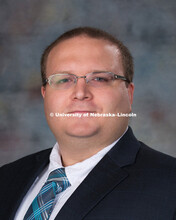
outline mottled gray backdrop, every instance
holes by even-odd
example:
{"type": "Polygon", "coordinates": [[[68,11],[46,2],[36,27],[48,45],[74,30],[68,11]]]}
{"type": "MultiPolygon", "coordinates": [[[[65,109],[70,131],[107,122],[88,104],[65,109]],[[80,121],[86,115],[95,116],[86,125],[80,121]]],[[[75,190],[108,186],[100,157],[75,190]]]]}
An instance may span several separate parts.
{"type": "Polygon", "coordinates": [[[1,165],[33,152],[54,146],[55,140],[46,123],[43,108],[43,102],[40,92],[40,56],[45,47],[59,35],[68,29],[80,26],[92,26],[102,28],[117,36],[130,48],[135,60],[135,88],[133,112],[137,113],[137,118],[131,119],[131,125],[135,133],[138,138],[154,148],[171,155],[176,156],[176,149],[175,145],[176,139],[176,97],[176,75],[175,71],[176,67],[176,0],[170,0],[70,0],[0,0],[0,163],[1,165]]]}

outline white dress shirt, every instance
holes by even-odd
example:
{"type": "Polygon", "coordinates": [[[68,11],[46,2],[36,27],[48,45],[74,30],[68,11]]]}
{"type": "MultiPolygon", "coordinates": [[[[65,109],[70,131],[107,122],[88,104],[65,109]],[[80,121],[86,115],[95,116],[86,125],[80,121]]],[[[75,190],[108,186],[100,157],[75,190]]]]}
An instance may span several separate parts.
{"type": "MultiPolygon", "coordinates": [[[[71,185],[70,187],[69,187],[58,195],[56,204],[51,214],[50,219],[50,220],[54,220],[56,216],[62,207],[76,189],[90,172],[96,165],[105,155],[119,140],[124,134],[120,137],[120,138],[91,157],[83,161],[70,166],[65,167],[65,169],[66,175],[71,185]]],[[[24,217],[29,207],[40,190],[45,183],[50,173],[51,172],[56,169],[61,168],[63,167],[59,151],[59,147],[58,143],[56,143],[53,148],[50,155],[50,162],[46,169],[38,176],[26,195],[23,199],[23,200],[17,211],[16,215],[14,219],[17,220],[22,220],[24,217]]]]}

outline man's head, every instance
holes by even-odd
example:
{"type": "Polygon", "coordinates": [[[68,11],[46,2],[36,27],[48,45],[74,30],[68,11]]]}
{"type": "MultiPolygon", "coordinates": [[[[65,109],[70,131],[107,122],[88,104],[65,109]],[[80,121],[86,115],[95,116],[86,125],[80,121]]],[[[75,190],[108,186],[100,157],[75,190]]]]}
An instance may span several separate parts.
{"type": "MultiPolygon", "coordinates": [[[[123,134],[128,124],[128,118],[85,117],[77,118],[69,117],[50,117],[50,113],[58,113],[71,114],[79,113],[83,114],[98,113],[102,114],[105,113],[129,113],[131,109],[134,88],[133,83],[128,83],[120,79],[113,80],[109,83],[102,83],[102,78],[96,78],[94,83],[86,83],[85,78],[79,78],[75,84],[66,89],[56,89],[45,83],[41,90],[44,101],[45,112],[48,123],[57,140],[68,140],[69,138],[73,138],[81,140],[93,140],[101,145],[105,145],[111,143],[116,139],[123,134]],[[102,85],[98,87],[93,85],[98,83],[102,85]]],[[[80,28],[64,34],[50,46],[46,50],[42,59],[42,70],[43,80],[44,80],[52,75],[61,74],[73,74],[78,77],[88,75],[93,72],[111,72],[126,78],[131,82],[133,74],[133,67],[131,55],[127,49],[123,44],[106,33],[104,34],[109,36],[108,40],[104,37],[100,37],[103,32],[96,29],[88,28],[80,28]],[[90,35],[89,31],[94,33],[94,35],[90,35]],[[129,63],[125,66],[128,59],[129,63]],[[122,56],[122,49],[124,54],[122,56]],[[113,42],[110,38],[114,39],[113,42]],[[127,75],[127,70],[129,71],[127,75]]],[[[70,83],[69,80],[64,78],[58,82],[61,84],[70,83]]]]}
{"type": "Polygon", "coordinates": [[[41,63],[41,70],[42,82],[44,86],[46,83],[46,67],[48,55],[53,48],[58,44],[63,41],[69,39],[79,36],[86,36],[91,38],[100,39],[104,40],[109,41],[110,44],[116,45],[119,50],[121,54],[122,62],[124,70],[124,74],[129,81],[132,82],[133,80],[134,70],[133,59],[127,47],[119,40],[110,34],[102,30],[96,28],[88,27],[79,27],[64,33],[60,36],[46,48],[42,56],[41,63]]]}

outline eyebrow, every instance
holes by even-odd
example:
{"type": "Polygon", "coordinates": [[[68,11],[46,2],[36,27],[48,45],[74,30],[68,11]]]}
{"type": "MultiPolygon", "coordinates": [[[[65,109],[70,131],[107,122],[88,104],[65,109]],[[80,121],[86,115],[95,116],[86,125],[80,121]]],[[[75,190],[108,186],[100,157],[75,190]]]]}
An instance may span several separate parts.
{"type": "MultiPolygon", "coordinates": [[[[85,74],[97,72],[113,72],[109,70],[104,70],[100,69],[102,70],[98,69],[94,69],[94,70],[89,71],[85,73],[85,74]]],[[[64,75],[64,73],[67,74],[77,74],[73,72],[75,71],[68,70],[70,71],[64,71],[60,70],[58,71],[57,71],[51,74],[63,73],[64,75]]]]}

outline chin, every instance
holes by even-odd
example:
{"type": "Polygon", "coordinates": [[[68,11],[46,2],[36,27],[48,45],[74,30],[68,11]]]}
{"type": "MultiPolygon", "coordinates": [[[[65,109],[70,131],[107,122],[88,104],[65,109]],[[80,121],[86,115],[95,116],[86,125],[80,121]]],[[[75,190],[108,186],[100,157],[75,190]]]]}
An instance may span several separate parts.
{"type": "Polygon", "coordinates": [[[80,125],[76,125],[72,127],[71,126],[66,130],[66,134],[73,137],[77,137],[82,138],[91,137],[97,134],[99,130],[97,126],[93,126],[93,127],[87,124],[88,125],[84,124],[86,125],[82,125],[78,124],[80,125]]]}
{"type": "Polygon", "coordinates": [[[66,120],[58,120],[57,123],[51,124],[50,123],[50,127],[54,134],[57,134],[56,137],[59,133],[62,137],[61,133],[71,137],[78,137],[82,138],[91,137],[97,134],[100,130],[101,125],[98,122],[97,124],[97,120],[90,120],[90,118],[70,118],[66,120]]]}

